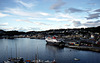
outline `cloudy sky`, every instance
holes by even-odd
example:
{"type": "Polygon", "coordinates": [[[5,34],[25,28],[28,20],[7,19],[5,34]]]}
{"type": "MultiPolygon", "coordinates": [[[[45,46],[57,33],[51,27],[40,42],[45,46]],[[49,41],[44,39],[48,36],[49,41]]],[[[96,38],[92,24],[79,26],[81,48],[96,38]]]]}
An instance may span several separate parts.
{"type": "Polygon", "coordinates": [[[0,29],[7,30],[7,31],[11,30],[26,31],[40,31],[52,29],[64,29],[71,28],[92,27],[100,26],[100,0],[0,0],[0,29]]]}

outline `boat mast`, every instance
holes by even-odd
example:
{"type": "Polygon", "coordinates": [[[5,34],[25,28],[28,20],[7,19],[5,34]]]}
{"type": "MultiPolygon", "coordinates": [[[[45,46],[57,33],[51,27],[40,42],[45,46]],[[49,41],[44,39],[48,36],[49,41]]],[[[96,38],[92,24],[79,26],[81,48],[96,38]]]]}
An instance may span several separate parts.
{"type": "Polygon", "coordinates": [[[37,61],[38,59],[38,46],[37,48],[37,61]]]}
{"type": "Polygon", "coordinates": [[[38,63],[38,46],[37,48],[37,53],[35,55],[35,63],[38,63]]]}
{"type": "Polygon", "coordinates": [[[7,54],[7,60],[8,58],[8,45],[6,46],[7,54]]]}
{"type": "Polygon", "coordinates": [[[11,59],[12,57],[12,47],[11,49],[11,59]]]}
{"type": "Polygon", "coordinates": [[[16,49],[16,60],[17,58],[17,43],[15,43],[16,49]]]}
{"type": "Polygon", "coordinates": [[[37,53],[35,56],[35,63],[37,63],[37,53]]]}
{"type": "Polygon", "coordinates": [[[18,48],[19,50],[18,56],[20,57],[20,48],[18,48]]]}

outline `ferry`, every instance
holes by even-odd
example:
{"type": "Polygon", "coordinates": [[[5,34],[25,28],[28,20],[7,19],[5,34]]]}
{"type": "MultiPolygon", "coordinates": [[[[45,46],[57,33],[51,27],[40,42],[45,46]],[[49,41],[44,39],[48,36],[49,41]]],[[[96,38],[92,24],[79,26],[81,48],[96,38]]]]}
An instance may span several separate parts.
{"type": "Polygon", "coordinates": [[[54,37],[48,37],[45,39],[47,43],[48,44],[56,46],[64,46],[65,45],[64,40],[60,38],[60,39],[53,36],[54,37]]]}

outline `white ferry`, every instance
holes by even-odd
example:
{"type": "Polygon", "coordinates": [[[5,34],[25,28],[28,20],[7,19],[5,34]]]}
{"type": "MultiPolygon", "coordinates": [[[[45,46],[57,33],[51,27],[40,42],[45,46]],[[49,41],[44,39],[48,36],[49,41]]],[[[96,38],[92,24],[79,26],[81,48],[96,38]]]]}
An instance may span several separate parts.
{"type": "Polygon", "coordinates": [[[44,40],[46,40],[47,44],[58,46],[64,46],[65,44],[63,39],[59,39],[55,37],[48,37],[44,40]]]}

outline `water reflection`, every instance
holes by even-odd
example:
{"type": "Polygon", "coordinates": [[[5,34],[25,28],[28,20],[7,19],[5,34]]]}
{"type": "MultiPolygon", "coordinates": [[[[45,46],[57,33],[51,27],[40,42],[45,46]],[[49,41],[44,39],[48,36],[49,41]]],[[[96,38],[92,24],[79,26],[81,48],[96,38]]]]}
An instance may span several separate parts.
{"type": "Polygon", "coordinates": [[[64,51],[64,47],[60,47],[51,45],[47,43],[46,42],[46,47],[48,50],[49,51],[54,52],[52,53],[57,53],[59,50],[59,52],[63,52],[64,51]]]}
{"type": "Polygon", "coordinates": [[[56,63],[60,63],[58,60],[59,57],[61,57],[61,55],[58,55],[64,52],[64,48],[56,46],[50,45],[51,44],[46,44],[46,49],[49,56],[50,57],[53,59],[54,59],[58,62],[56,63]]]}
{"type": "Polygon", "coordinates": [[[56,59],[57,63],[100,63],[99,57],[100,59],[100,53],[93,52],[89,51],[81,51],[73,49],[67,48],[63,48],[55,46],[52,46],[48,44],[46,44],[45,40],[32,39],[24,38],[19,38],[17,39],[0,39],[0,61],[1,61],[0,63],[2,63],[3,60],[7,60],[7,58],[12,57],[10,56],[15,57],[16,57],[16,46],[14,45],[17,45],[17,56],[19,57],[23,57],[24,59],[28,59],[33,60],[35,57],[35,55],[37,51],[37,47],[38,47],[38,51],[39,59],[44,60],[48,60],[52,61],[52,60],[56,59]],[[77,62],[75,61],[74,60],[75,57],[80,59],[81,60],[77,62]],[[12,56],[11,54],[12,52],[12,56]]]}

